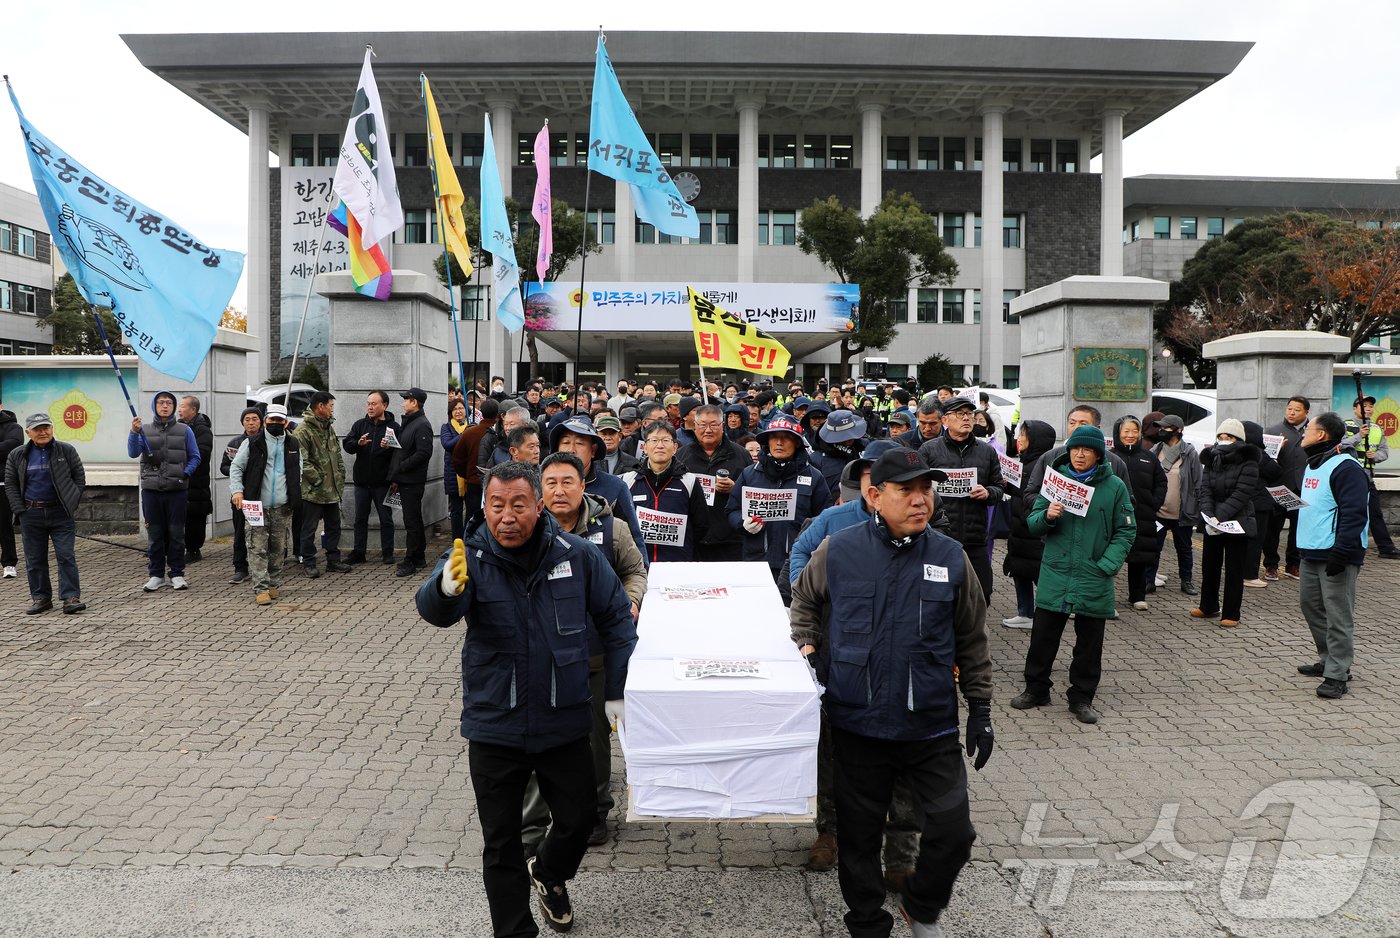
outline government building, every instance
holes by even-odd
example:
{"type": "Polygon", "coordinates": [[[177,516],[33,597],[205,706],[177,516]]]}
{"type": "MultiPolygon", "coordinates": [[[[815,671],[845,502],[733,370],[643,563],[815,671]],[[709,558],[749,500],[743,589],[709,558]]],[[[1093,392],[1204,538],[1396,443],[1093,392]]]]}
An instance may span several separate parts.
{"type": "MultiPolygon", "coordinates": [[[[896,310],[900,335],[888,348],[856,355],[887,358],[889,376],[901,380],[934,352],[952,359],[968,382],[1017,387],[1021,346],[1009,301],[1022,292],[1077,274],[1170,276],[1204,239],[1220,236],[1241,218],[1307,201],[1326,211],[1365,211],[1378,224],[1400,218],[1400,189],[1394,181],[1360,183],[1123,176],[1122,140],[1231,74],[1251,48],[1242,42],[823,33],[618,32],[607,35],[608,52],[636,117],[701,218],[699,238],[671,238],[636,220],[627,187],[593,173],[586,211],[604,249],[587,257],[587,282],[659,290],[696,284],[745,286],[828,285],[836,276],[795,246],[801,214],[813,201],[833,196],[868,216],[886,192],[910,193],[937,221],[959,273],[951,286],[912,288],[896,310]]],[[[535,183],[533,141],[548,120],[553,197],[584,210],[595,33],[531,32],[126,35],[124,40],[145,67],[248,135],[249,330],[261,338],[268,373],[290,355],[310,279],[318,229],[367,42],[371,44],[407,224],[387,247],[393,267],[430,272],[442,249],[433,242],[432,191],[419,74],[429,76],[463,189],[474,198],[483,154],[483,114],[489,114],[505,193],[528,205],[535,183]]],[[[583,328],[582,375],[691,375],[696,353],[687,330],[593,328],[593,316],[583,328]]],[[[468,366],[520,378],[521,343],[495,322],[488,275],[463,287],[460,331],[468,366]]],[[[807,380],[838,374],[840,332],[793,335],[795,376],[807,380]]],[[[573,328],[538,332],[541,372],[572,379],[573,328]]],[[[307,319],[302,356],[326,354],[325,302],[317,298],[307,319]]],[[[344,267],[335,233],[327,233],[321,270],[344,267]]],[[[559,279],[578,286],[577,263],[559,279]]]]}

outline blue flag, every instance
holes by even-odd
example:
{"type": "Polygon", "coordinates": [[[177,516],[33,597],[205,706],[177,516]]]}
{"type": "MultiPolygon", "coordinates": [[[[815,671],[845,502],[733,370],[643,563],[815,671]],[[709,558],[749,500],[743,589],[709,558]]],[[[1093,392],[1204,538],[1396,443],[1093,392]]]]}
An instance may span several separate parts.
{"type": "Polygon", "coordinates": [[[481,212],[481,247],[493,255],[492,271],[495,283],[497,319],[511,332],[518,331],[525,324],[520,287],[520,274],[516,257],[513,233],[507,212],[494,147],[489,113],[485,118],[484,148],[480,170],[481,212]]]}
{"type": "Polygon", "coordinates": [[[213,343],[217,327],[238,282],[244,263],[244,254],[207,247],[170,218],[152,210],[94,175],[35,129],[24,116],[11,87],[10,98],[18,116],[27,147],[32,176],[56,248],[89,305],[111,307],[127,342],[145,362],[162,373],[186,381],[194,380],[213,343]]]}
{"type": "Polygon", "coordinates": [[[637,217],[667,235],[699,238],[699,221],[695,211],[681,196],[666,167],[657,160],[653,149],[624,96],[605,48],[605,40],[600,36],[598,40],[591,110],[588,168],[628,184],[637,217]]]}

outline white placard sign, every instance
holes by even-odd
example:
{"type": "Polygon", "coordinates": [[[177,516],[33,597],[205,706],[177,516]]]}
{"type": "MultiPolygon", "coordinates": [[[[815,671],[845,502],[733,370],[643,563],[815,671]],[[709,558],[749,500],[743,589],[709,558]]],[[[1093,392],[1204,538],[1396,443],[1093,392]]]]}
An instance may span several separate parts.
{"type": "Polygon", "coordinates": [[[390,427],[385,427],[383,439],[389,448],[402,448],[397,438],[394,428],[390,427]]]}
{"type": "Polygon", "coordinates": [[[1001,471],[1004,479],[1009,485],[1018,487],[1022,484],[1023,466],[1019,459],[1009,456],[1004,453],[998,452],[1001,471]]]}
{"type": "Polygon", "coordinates": [[[1202,518],[1210,528],[1212,528],[1221,533],[1240,535],[1246,533],[1241,524],[1237,521],[1232,520],[1223,522],[1211,516],[1202,514],[1202,518]]]}
{"type": "Polygon", "coordinates": [[[1309,504],[1285,486],[1268,486],[1267,490],[1275,502],[1286,511],[1299,510],[1309,504]]]}
{"type": "Polygon", "coordinates": [[[796,517],[796,505],[798,494],[797,489],[787,489],[771,490],[745,487],[743,491],[742,508],[744,520],[755,518],[765,521],[793,521],[796,517]]]}
{"type": "Polygon", "coordinates": [[[726,678],[748,678],[767,679],[770,675],[766,664],[758,659],[734,659],[714,658],[712,659],[674,659],[675,675],[680,680],[698,680],[711,677],[726,678]]]}
{"type": "Polygon", "coordinates": [[[394,508],[402,510],[402,502],[400,493],[396,491],[389,494],[384,498],[383,503],[386,507],[394,508]]]}
{"type": "Polygon", "coordinates": [[[707,506],[713,507],[716,493],[716,477],[712,475],[700,474],[696,474],[696,478],[704,495],[707,506]]]}
{"type": "Polygon", "coordinates": [[[1264,434],[1263,438],[1265,451],[1268,456],[1276,459],[1285,440],[1284,436],[1278,435],[1264,434]]]}
{"type": "Polygon", "coordinates": [[[635,510],[645,543],[660,546],[684,546],[688,519],[686,515],[670,513],[637,506],[635,510]]]}
{"type": "Polygon", "coordinates": [[[973,487],[977,485],[977,469],[972,467],[957,469],[942,469],[947,475],[947,480],[937,483],[937,492],[940,496],[948,498],[964,498],[969,497],[973,487]]]}
{"type": "Polygon", "coordinates": [[[1083,517],[1087,515],[1094,492],[1092,487],[1074,480],[1053,469],[1047,469],[1041,492],[1049,501],[1063,505],[1066,510],[1073,514],[1083,517]]]}
{"type": "Polygon", "coordinates": [[[256,501],[244,500],[241,504],[241,508],[247,525],[257,527],[264,526],[264,519],[263,506],[261,501],[256,501]]]}

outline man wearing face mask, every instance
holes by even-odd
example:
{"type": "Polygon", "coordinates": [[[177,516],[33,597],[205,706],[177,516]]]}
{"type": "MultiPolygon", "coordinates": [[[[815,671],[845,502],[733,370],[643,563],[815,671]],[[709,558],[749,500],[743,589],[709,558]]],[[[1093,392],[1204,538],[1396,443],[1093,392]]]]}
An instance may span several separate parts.
{"type": "Polygon", "coordinates": [[[490,397],[498,401],[498,403],[505,401],[507,397],[505,390],[504,379],[500,376],[492,376],[491,383],[490,397]]]}
{"type": "MultiPolygon", "coordinates": [[[[263,434],[263,421],[261,412],[255,406],[244,409],[240,419],[244,431],[233,438],[226,444],[220,466],[221,473],[226,477],[230,476],[232,460],[245,440],[263,434]]],[[[238,584],[248,579],[249,575],[245,519],[243,512],[235,506],[232,521],[234,527],[233,550],[233,562],[234,572],[229,584],[238,584]]]]}
{"type": "Polygon", "coordinates": [[[800,426],[786,415],[778,415],[757,438],[764,451],[757,463],[744,469],[736,480],[727,502],[727,514],[730,528],[741,533],[741,559],[745,561],[766,560],[777,584],[786,560],[805,520],[821,513],[831,502],[831,494],[824,477],[810,464],[800,426]],[[771,494],[746,498],[745,493],[750,489],[771,494]],[[762,515],[757,512],[759,504],[764,506],[762,515]]]}
{"type": "Polygon", "coordinates": [[[279,598],[281,568],[285,546],[288,541],[293,510],[300,500],[300,468],[299,447],[296,438],[287,433],[287,413],[283,404],[268,405],[265,424],[262,433],[248,435],[240,444],[238,451],[231,461],[229,471],[231,498],[235,510],[242,512],[244,501],[260,501],[262,509],[262,525],[248,525],[248,564],[258,605],[267,606],[279,598]]]}

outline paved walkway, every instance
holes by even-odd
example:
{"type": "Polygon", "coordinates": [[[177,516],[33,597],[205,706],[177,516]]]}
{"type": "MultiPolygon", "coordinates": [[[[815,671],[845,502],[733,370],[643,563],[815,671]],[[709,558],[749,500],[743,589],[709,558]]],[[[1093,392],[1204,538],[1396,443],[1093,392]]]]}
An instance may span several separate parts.
{"type": "MultiPolygon", "coordinates": [[[[412,612],[412,582],[377,564],[312,581],[292,566],[280,605],[258,609],[249,589],[228,586],[230,544],[215,542],[189,571],[190,592],[143,594],[144,560],[131,550],[80,540],[86,614],[26,617],[24,579],[1,581],[0,678],[0,867],[19,873],[0,880],[0,934],[488,934],[479,877],[481,841],[457,727],[461,630],[430,628],[412,612]]],[[[1400,565],[1376,560],[1361,577],[1356,679],[1343,701],[1321,701],[1293,667],[1312,656],[1293,581],[1246,592],[1244,623],[1233,631],[1191,620],[1173,581],[1139,614],[1120,595],[1121,620],[1109,624],[1098,727],[1080,726],[1063,707],[1063,654],[1053,707],[1012,712],[1028,633],[992,626],[998,752],[971,784],[979,843],[947,916],[949,934],[1400,935],[1400,578],[1400,565]]],[[[843,935],[835,876],[802,871],[810,827],[675,823],[621,826],[613,843],[589,853],[575,888],[580,935],[670,934],[843,935]]],[[[994,622],[1012,612],[1010,582],[1001,578],[993,602],[994,622]]]]}

